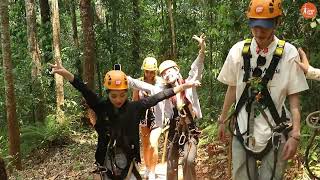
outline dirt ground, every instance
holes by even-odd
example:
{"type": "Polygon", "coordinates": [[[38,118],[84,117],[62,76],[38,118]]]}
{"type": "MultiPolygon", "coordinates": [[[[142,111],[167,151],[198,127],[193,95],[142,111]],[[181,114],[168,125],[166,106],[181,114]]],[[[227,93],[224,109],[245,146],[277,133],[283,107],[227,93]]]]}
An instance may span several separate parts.
{"type": "MultiPolygon", "coordinates": [[[[71,140],[64,140],[48,147],[34,151],[23,163],[24,171],[14,172],[10,174],[10,179],[17,179],[21,180],[34,179],[43,179],[54,180],[71,179],[88,180],[93,179],[93,171],[95,170],[94,161],[95,143],[96,145],[95,139],[92,134],[87,134],[75,133],[71,140]]],[[[228,145],[224,145],[216,141],[214,141],[209,144],[198,148],[197,164],[196,169],[198,179],[203,180],[229,180],[230,178],[229,174],[231,170],[230,166],[230,162],[228,159],[228,145]]],[[[301,155],[297,155],[289,164],[290,166],[287,171],[285,179],[290,180],[310,180],[304,172],[301,155]]],[[[156,169],[157,179],[165,179],[166,164],[159,164],[156,169]]],[[[141,170],[142,175],[144,167],[142,163],[140,166],[141,170]]],[[[180,180],[182,175],[180,174],[180,180]]]]}

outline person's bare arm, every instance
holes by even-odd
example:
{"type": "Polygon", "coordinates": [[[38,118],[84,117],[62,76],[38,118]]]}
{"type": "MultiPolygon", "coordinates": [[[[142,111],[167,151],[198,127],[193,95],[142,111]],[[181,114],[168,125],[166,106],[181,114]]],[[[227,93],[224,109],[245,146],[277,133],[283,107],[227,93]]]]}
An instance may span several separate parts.
{"type": "MultiPolygon", "coordinates": [[[[236,98],[236,86],[228,86],[227,92],[226,92],[223,106],[222,111],[220,116],[220,120],[224,122],[226,119],[228,115],[228,112],[233,103],[235,102],[236,98]]],[[[220,123],[222,123],[221,121],[220,123]]]]}
{"type": "Polygon", "coordinates": [[[226,119],[228,115],[228,112],[233,103],[235,103],[236,99],[236,86],[228,86],[227,92],[226,92],[223,106],[221,114],[218,121],[219,125],[218,130],[218,136],[221,141],[225,141],[225,125],[226,119]]]}
{"type": "Polygon", "coordinates": [[[300,136],[300,126],[301,128],[300,121],[301,117],[300,116],[300,104],[299,95],[300,94],[296,93],[288,96],[289,100],[290,108],[290,110],[292,117],[293,128],[289,135],[289,137],[283,149],[282,155],[284,160],[287,160],[293,157],[295,154],[297,150],[299,144],[300,136]]]}
{"type": "Polygon", "coordinates": [[[192,38],[198,41],[199,45],[200,48],[199,53],[197,57],[193,63],[192,62],[191,68],[189,72],[189,76],[188,76],[187,80],[192,80],[190,79],[199,80],[199,82],[202,78],[202,75],[204,67],[205,50],[206,46],[205,39],[205,35],[203,34],[199,37],[195,35],[192,38]]]}

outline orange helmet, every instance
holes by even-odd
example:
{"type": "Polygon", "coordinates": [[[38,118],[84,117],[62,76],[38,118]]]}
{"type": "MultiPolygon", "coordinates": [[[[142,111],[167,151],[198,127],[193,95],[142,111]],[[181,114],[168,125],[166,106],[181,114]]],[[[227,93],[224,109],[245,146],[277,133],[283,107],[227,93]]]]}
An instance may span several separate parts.
{"type": "Polygon", "coordinates": [[[282,15],[281,0],[251,0],[247,12],[247,18],[252,19],[272,19],[282,15]]]}
{"type": "Polygon", "coordinates": [[[104,86],[109,90],[124,90],[128,89],[128,83],[127,78],[125,73],[120,70],[112,70],[108,72],[107,72],[104,79],[104,86]]]}

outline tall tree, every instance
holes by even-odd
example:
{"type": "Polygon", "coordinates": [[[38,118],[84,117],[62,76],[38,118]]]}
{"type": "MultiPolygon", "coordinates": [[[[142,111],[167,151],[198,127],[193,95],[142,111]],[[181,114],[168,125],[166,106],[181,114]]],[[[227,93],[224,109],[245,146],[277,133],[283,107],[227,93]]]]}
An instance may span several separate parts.
{"type": "MultiPolygon", "coordinates": [[[[141,28],[140,27],[139,20],[140,16],[139,5],[139,0],[132,0],[133,6],[133,17],[132,40],[132,58],[132,63],[136,65],[136,66],[139,64],[138,62],[140,58],[140,54],[139,56],[140,50],[140,34],[139,32],[141,28]]],[[[136,69],[138,68],[134,68],[136,69]]],[[[135,74],[134,72],[133,74],[135,74]]]]}
{"type": "Polygon", "coordinates": [[[174,60],[177,56],[177,52],[176,37],[174,23],[173,13],[173,9],[172,0],[168,0],[167,4],[168,6],[168,12],[170,25],[171,37],[171,44],[172,42],[171,46],[172,50],[171,48],[171,54],[174,60]]]}
{"type": "Polygon", "coordinates": [[[50,7],[48,1],[49,0],[39,0],[40,6],[41,22],[42,24],[46,24],[46,23],[50,22],[50,7]]]}
{"type": "Polygon", "coordinates": [[[118,27],[119,25],[119,10],[118,12],[119,6],[120,6],[118,1],[112,0],[111,0],[109,4],[110,8],[110,14],[111,12],[110,19],[111,26],[110,29],[110,34],[111,38],[110,39],[111,51],[110,53],[111,57],[111,62],[114,64],[118,62],[119,62],[119,58],[118,51],[119,47],[118,43],[118,39],[120,28],[118,27]]]}
{"type": "Polygon", "coordinates": [[[94,28],[93,25],[93,11],[91,5],[91,1],[89,0],[80,0],[80,9],[82,25],[83,35],[84,53],[84,72],[83,76],[84,80],[88,83],[87,86],[92,90],[96,89],[95,88],[94,79],[96,55],[95,46],[94,28]]]}
{"type": "Polygon", "coordinates": [[[42,50],[43,54],[44,62],[49,62],[51,58],[52,45],[52,41],[51,37],[48,32],[51,32],[50,19],[50,6],[48,0],[39,0],[40,7],[41,21],[41,28],[43,32],[43,36],[44,36],[42,43],[42,50]]]}
{"type": "Polygon", "coordinates": [[[102,0],[96,0],[95,3],[95,13],[96,21],[100,22],[98,23],[103,23],[105,20],[105,8],[104,10],[102,0]]]}
{"type": "MultiPolygon", "coordinates": [[[[60,62],[58,63],[62,64],[60,48],[60,28],[59,9],[58,0],[52,0],[52,19],[53,39],[53,44],[54,58],[55,62],[60,62]]],[[[57,74],[55,74],[56,89],[56,93],[57,113],[57,118],[59,123],[63,123],[64,121],[64,113],[62,108],[64,104],[64,100],[63,81],[63,77],[57,74]]]]}
{"type": "Polygon", "coordinates": [[[37,37],[36,18],[35,9],[35,1],[33,0],[27,0],[25,1],[26,5],[26,10],[27,30],[28,42],[29,52],[32,59],[32,69],[31,73],[32,85],[31,87],[34,101],[33,105],[33,116],[35,121],[39,121],[43,123],[45,115],[44,106],[44,101],[41,84],[40,80],[41,72],[41,62],[40,51],[38,42],[37,37]]]}
{"type": "MultiPolygon", "coordinates": [[[[102,0],[96,0],[94,4],[95,14],[94,19],[96,26],[97,29],[99,29],[97,33],[98,34],[104,27],[108,24],[104,24],[106,23],[106,10],[104,7],[102,0]]],[[[101,62],[101,59],[99,55],[99,49],[98,38],[100,37],[96,37],[96,44],[95,46],[97,50],[96,51],[96,70],[97,76],[96,74],[97,79],[98,91],[100,96],[102,96],[102,75],[101,71],[105,69],[101,66],[100,60],[101,62]]]]}
{"type": "Polygon", "coordinates": [[[8,126],[9,148],[9,153],[12,157],[12,162],[19,171],[22,167],[21,165],[20,146],[20,134],[19,125],[16,116],[16,100],[14,86],[14,81],[13,77],[12,68],[10,34],[9,26],[8,5],[8,0],[0,0],[0,14],[1,22],[0,26],[1,32],[2,54],[3,62],[4,76],[5,84],[6,104],[7,116],[8,126]]]}
{"type": "MultiPolygon", "coordinates": [[[[93,15],[93,11],[90,0],[80,0],[80,10],[82,25],[83,35],[84,53],[83,79],[87,82],[87,86],[92,90],[96,89],[95,88],[95,68],[96,58],[95,43],[95,39],[93,23],[94,23],[93,15]]],[[[95,116],[94,112],[90,109],[88,109],[87,114],[89,119],[92,124],[95,124],[95,116]]]]}
{"type": "Polygon", "coordinates": [[[73,36],[72,34],[74,44],[77,49],[80,47],[79,44],[78,32],[77,25],[76,7],[75,4],[76,2],[74,0],[70,0],[72,1],[67,3],[70,3],[70,7],[71,19],[72,28],[73,36]]]}
{"type": "Polygon", "coordinates": [[[70,13],[71,17],[72,31],[73,43],[75,47],[76,51],[75,62],[75,67],[77,67],[78,74],[82,74],[83,71],[81,70],[83,69],[81,63],[80,56],[79,58],[80,52],[80,47],[78,33],[77,19],[76,12],[76,2],[73,0],[69,1],[66,2],[70,5],[70,13]]]}

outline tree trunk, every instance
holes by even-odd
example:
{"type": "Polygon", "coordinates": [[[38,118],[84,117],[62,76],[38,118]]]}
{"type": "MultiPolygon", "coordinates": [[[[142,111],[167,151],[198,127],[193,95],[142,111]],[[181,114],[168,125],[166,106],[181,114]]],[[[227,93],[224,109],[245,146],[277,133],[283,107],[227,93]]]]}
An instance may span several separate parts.
{"type": "Polygon", "coordinates": [[[165,12],[165,0],[161,0],[160,2],[161,14],[161,32],[160,43],[160,55],[158,59],[161,62],[168,59],[171,59],[171,55],[170,57],[171,52],[171,48],[169,49],[168,49],[166,41],[167,40],[167,36],[166,33],[168,29],[167,28],[166,18],[165,15],[164,10],[165,12]]]}
{"type": "Polygon", "coordinates": [[[135,64],[135,71],[131,73],[134,74],[136,74],[136,70],[137,72],[139,66],[138,66],[140,58],[139,51],[140,53],[140,32],[139,34],[140,27],[139,20],[140,16],[139,5],[139,0],[132,0],[133,6],[133,26],[132,31],[133,29],[132,36],[132,63],[135,64]]]}
{"type": "Polygon", "coordinates": [[[52,44],[52,40],[50,36],[47,34],[51,33],[50,18],[50,7],[48,1],[49,0],[39,0],[40,5],[41,23],[41,28],[43,32],[43,36],[45,36],[45,37],[41,44],[42,52],[43,59],[45,63],[49,62],[51,59],[52,44]]]}
{"type": "Polygon", "coordinates": [[[101,0],[96,0],[95,5],[95,13],[96,21],[98,21],[98,23],[102,23],[105,22],[105,9],[103,7],[103,2],[102,4],[101,0]]]}
{"type": "Polygon", "coordinates": [[[19,126],[16,115],[16,102],[14,86],[14,82],[12,70],[11,54],[10,33],[9,27],[8,4],[8,0],[0,0],[0,6],[1,28],[0,26],[1,32],[2,54],[3,62],[4,76],[5,84],[6,104],[7,116],[8,126],[9,148],[9,153],[12,157],[11,161],[12,161],[16,168],[16,169],[21,170],[20,143],[20,133],[19,126]]]}
{"type": "Polygon", "coordinates": [[[42,42],[41,47],[42,45],[42,53],[43,59],[45,63],[49,62],[51,59],[50,52],[51,54],[52,48],[52,41],[50,36],[47,35],[50,33],[51,33],[50,18],[50,8],[48,0],[40,0],[40,5],[41,23],[41,29],[43,33],[44,39],[42,42]]]}
{"type": "Polygon", "coordinates": [[[77,23],[76,8],[76,4],[74,0],[71,0],[71,3],[70,1],[67,3],[70,3],[70,9],[72,25],[73,35],[73,40],[75,48],[76,48],[75,67],[77,67],[78,75],[81,75],[83,72],[80,57],[80,50],[79,52],[80,47],[78,34],[77,23]]]}
{"type": "Polygon", "coordinates": [[[68,3],[70,3],[70,9],[71,17],[71,21],[73,33],[73,41],[76,48],[79,48],[80,47],[79,44],[78,32],[77,25],[77,21],[76,12],[75,1],[71,0],[71,3],[69,0],[68,3]]]}
{"type": "Polygon", "coordinates": [[[45,117],[44,104],[44,99],[40,80],[41,72],[41,62],[40,51],[38,42],[37,37],[36,18],[35,9],[35,4],[34,0],[27,0],[25,1],[26,5],[26,12],[27,28],[28,44],[30,56],[32,57],[32,69],[31,73],[32,85],[31,87],[34,101],[33,104],[33,114],[34,120],[39,122],[43,122],[45,117]]]}
{"type": "Polygon", "coordinates": [[[80,11],[81,15],[82,25],[84,40],[83,45],[84,43],[84,77],[83,75],[84,80],[88,83],[87,85],[91,90],[95,90],[94,82],[95,62],[96,58],[95,45],[95,41],[93,25],[93,15],[92,8],[90,2],[90,0],[81,0],[80,3],[80,11]]]}
{"type": "Polygon", "coordinates": [[[6,171],[6,168],[4,167],[6,167],[4,162],[2,158],[0,156],[0,179],[3,180],[7,180],[8,179],[6,171]]]}
{"type": "Polygon", "coordinates": [[[40,6],[41,22],[42,24],[46,24],[46,23],[50,22],[50,7],[48,1],[49,0],[39,0],[40,6]]]}
{"type": "Polygon", "coordinates": [[[172,6],[172,0],[168,0],[168,11],[170,26],[171,35],[171,39],[172,47],[171,52],[173,59],[176,59],[177,57],[177,52],[176,37],[174,25],[173,13],[172,6]]]}
{"type": "MultiPolygon", "coordinates": [[[[96,60],[95,41],[93,23],[94,22],[93,17],[93,11],[91,5],[91,1],[89,0],[80,0],[80,10],[84,40],[83,45],[84,43],[84,68],[83,66],[84,71],[83,78],[86,83],[87,81],[87,85],[93,92],[95,89],[95,64],[96,60]]],[[[87,113],[88,117],[90,120],[91,124],[95,124],[96,119],[95,114],[91,109],[88,109],[87,113]]]]}
{"type": "MultiPolygon", "coordinates": [[[[94,4],[95,14],[94,22],[97,26],[98,29],[102,29],[105,25],[106,17],[106,11],[101,0],[96,0],[94,4]]],[[[96,63],[95,68],[96,66],[96,70],[97,76],[96,74],[97,79],[98,91],[100,96],[102,96],[102,94],[101,69],[105,69],[104,68],[100,66],[100,62],[101,58],[99,58],[99,51],[96,51],[96,63]]],[[[97,50],[98,48],[99,50],[99,46],[97,43],[99,42],[96,42],[95,46],[97,50]]],[[[105,60],[106,59],[101,59],[103,60],[105,60]]]]}
{"type": "MultiPolygon", "coordinates": [[[[62,64],[60,50],[60,28],[59,9],[58,0],[52,0],[52,19],[53,39],[53,46],[54,56],[55,62],[58,62],[62,64]]],[[[64,121],[64,113],[62,108],[64,104],[64,100],[63,81],[63,77],[57,74],[55,74],[56,87],[56,91],[57,113],[57,119],[59,123],[63,123],[64,121]]]]}

